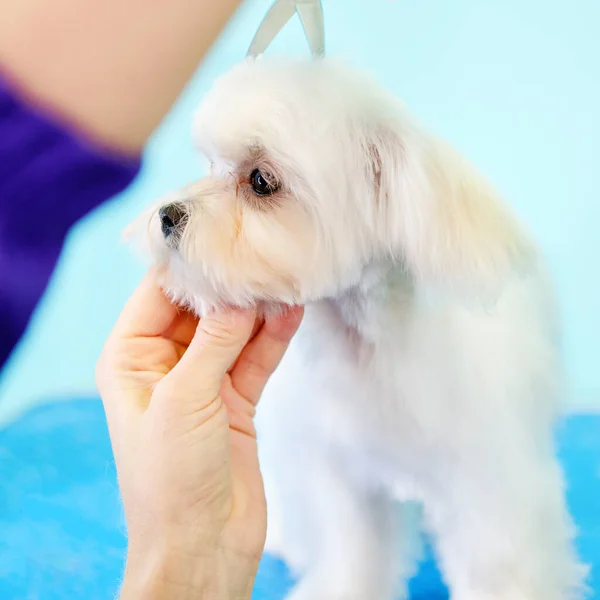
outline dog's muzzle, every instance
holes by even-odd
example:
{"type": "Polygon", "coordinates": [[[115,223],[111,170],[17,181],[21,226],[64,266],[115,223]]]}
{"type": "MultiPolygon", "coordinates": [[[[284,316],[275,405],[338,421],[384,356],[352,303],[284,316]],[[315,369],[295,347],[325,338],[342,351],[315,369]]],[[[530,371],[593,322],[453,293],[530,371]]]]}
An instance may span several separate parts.
{"type": "Polygon", "coordinates": [[[172,247],[176,247],[185,228],[188,216],[186,208],[183,204],[175,202],[164,206],[159,209],[158,215],[160,220],[162,233],[167,244],[172,247]]]}

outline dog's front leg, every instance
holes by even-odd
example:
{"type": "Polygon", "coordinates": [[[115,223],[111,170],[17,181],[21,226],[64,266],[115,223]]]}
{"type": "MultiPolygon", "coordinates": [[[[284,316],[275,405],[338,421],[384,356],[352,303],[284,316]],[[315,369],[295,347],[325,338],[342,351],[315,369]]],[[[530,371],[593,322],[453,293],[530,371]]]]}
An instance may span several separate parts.
{"type": "Polygon", "coordinates": [[[400,549],[402,509],[385,493],[362,490],[324,453],[314,453],[314,462],[306,463],[308,451],[303,457],[302,472],[295,471],[295,478],[288,477],[282,497],[283,503],[284,543],[290,556],[303,557],[297,564],[302,564],[299,581],[287,600],[396,600],[399,586],[400,549]]]}
{"type": "MultiPolygon", "coordinates": [[[[481,437],[476,447],[457,454],[446,466],[443,476],[439,478],[440,489],[427,509],[429,524],[436,539],[439,558],[453,600],[576,600],[583,597],[585,568],[579,565],[572,547],[572,524],[565,505],[562,478],[559,467],[550,450],[542,450],[547,444],[537,444],[525,434],[520,436],[512,430],[510,439],[493,432],[481,437]]],[[[498,425],[494,432],[511,431],[498,425]]]]}

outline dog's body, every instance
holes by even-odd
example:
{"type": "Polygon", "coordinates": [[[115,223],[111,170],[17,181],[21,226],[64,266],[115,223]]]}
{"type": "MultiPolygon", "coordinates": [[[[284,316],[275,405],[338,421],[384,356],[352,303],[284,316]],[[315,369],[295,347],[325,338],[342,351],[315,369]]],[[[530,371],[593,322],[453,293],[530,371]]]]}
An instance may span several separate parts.
{"type": "Polygon", "coordinates": [[[423,504],[423,524],[433,535],[445,575],[456,599],[528,599],[570,598],[566,588],[579,581],[568,543],[571,525],[563,503],[561,477],[553,455],[550,420],[560,366],[549,333],[547,295],[535,279],[515,283],[504,293],[493,314],[478,313],[447,301],[438,305],[417,301],[403,275],[391,267],[389,272],[374,273],[367,284],[336,299],[308,306],[301,330],[265,392],[258,414],[261,461],[267,484],[271,530],[268,548],[279,553],[299,573],[309,573],[294,599],[391,599],[398,582],[412,574],[419,549],[416,532],[418,513],[409,507],[397,507],[397,501],[415,501],[423,504]]]}
{"type": "Polygon", "coordinates": [[[565,506],[561,473],[553,453],[552,426],[561,390],[561,363],[551,290],[534,247],[485,181],[446,145],[421,130],[394,99],[368,80],[331,62],[284,63],[250,60],[228,74],[202,104],[196,123],[198,145],[211,161],[211,176],[174,197],[175,203],[150,222],[151,250],[162,268],[164,286],[175,298],[201,313],[218,304],[257,304],[268,311],[286,304],[307,304],[305,319],[286,357],[267,388],[258,413],[259,444],[268,497],[271,541],[302,578],[292,594],[295,600],[392,600],[413,570],[418,548],[412,500],[423,505],[423,525],[432,533],[444,575],[456,600],[565,600],[579,597],[583,574],[571,547],[571,522],[565,506]]]}

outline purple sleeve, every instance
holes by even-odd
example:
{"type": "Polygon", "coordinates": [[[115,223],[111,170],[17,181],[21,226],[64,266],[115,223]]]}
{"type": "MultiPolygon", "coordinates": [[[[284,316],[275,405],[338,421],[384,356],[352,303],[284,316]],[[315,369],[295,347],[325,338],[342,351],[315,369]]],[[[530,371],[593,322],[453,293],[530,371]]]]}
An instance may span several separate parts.
{"type": "Polygon", "coordinates": [[[139,161],[116,156],[102,151],[85,142],[53,120],[35,111],[19,99],[0,76],[0,369],[24,331],[31,315],[45,289],[59,256],[67,232],[74,223],[100,204],[121,191],[131,183],[139,169],[139,161]]]}

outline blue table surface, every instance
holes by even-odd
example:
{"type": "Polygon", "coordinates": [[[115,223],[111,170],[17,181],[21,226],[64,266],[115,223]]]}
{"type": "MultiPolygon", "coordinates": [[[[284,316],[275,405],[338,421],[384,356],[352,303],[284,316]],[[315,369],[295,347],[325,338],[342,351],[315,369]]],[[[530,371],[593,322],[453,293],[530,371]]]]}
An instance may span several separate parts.
{"type": "MultiPolygon", "coordinates": [[[[113,460],[102,407],[98,400],[68,400],[42,405],[0,432],[0,600],[110,600],[116,597],[122,572],[126,541],[113,460]]],[[[561,459],[567,474],[569,503],[580,530],[578,544],[583,560],[592,565],[591,582],[595,598],[600,596],[600,416],[577,416],[565,419],[558,434],[561,459]]],[[[280,600],[293,584],[283,564],[272,557],[264,556],[257,579],[253,600],[280,600]]],[[[433,560],[427,560],[411,585],[412,598],[436,600],[448,597],[433,560]]]]}

